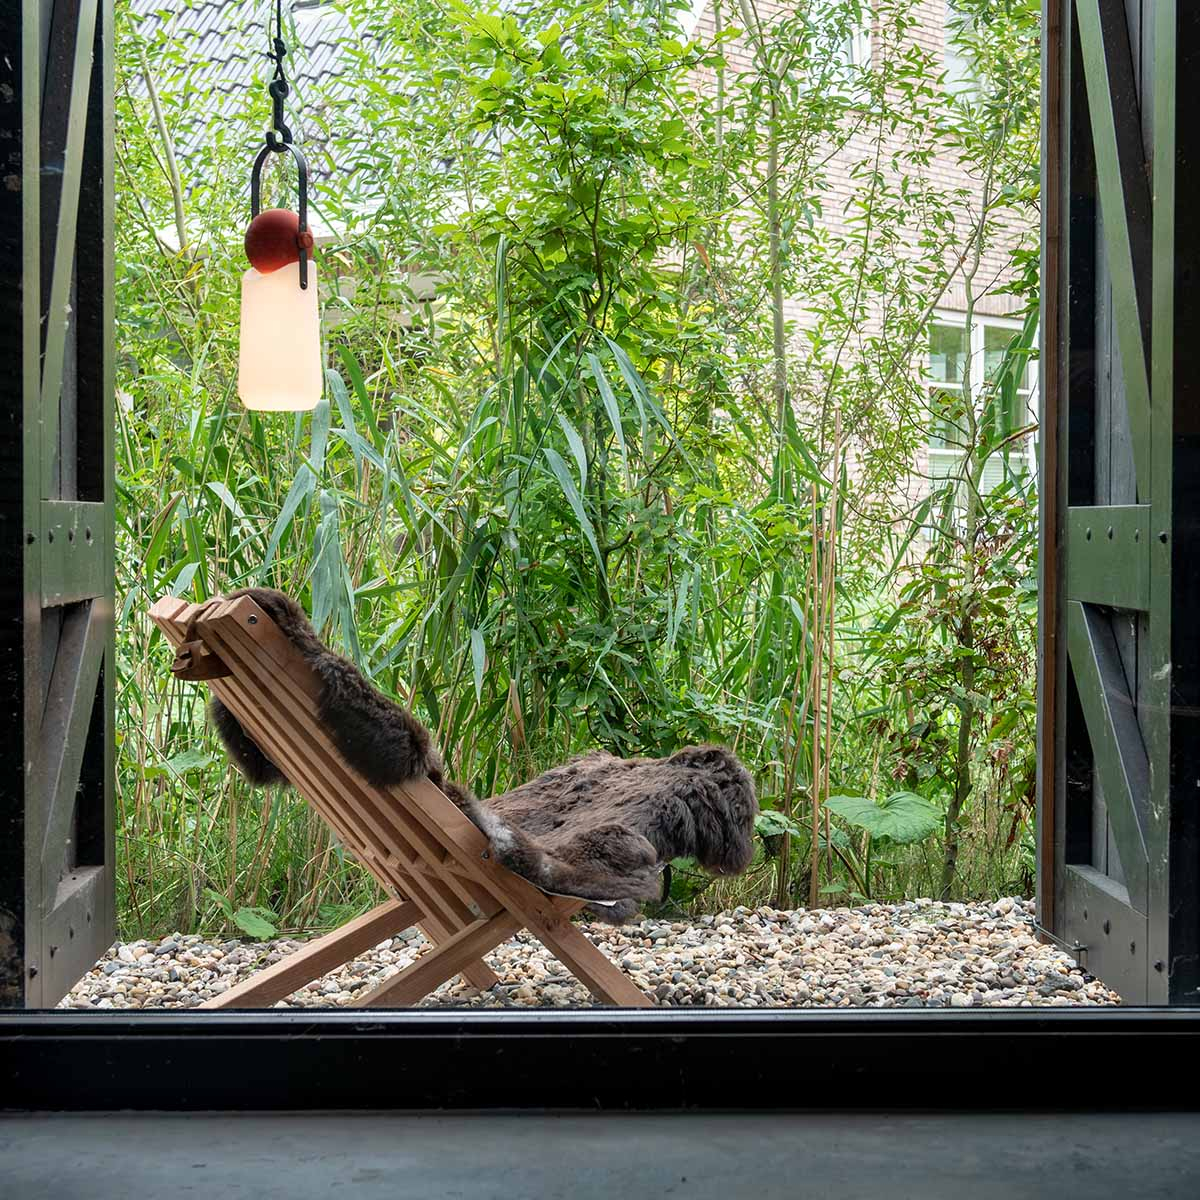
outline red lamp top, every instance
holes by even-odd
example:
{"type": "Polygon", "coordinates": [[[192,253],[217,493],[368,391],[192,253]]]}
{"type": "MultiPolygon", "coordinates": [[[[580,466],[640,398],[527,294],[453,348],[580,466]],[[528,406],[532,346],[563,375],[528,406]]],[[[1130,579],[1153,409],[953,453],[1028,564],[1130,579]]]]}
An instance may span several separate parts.
{"type": "Polygon", "coordinates": [[[259,212],[251,222],[246,232],[244,244],[246,255],[252,266],[263,275],[299,261],[301,248],[311,252],[313,244],[312,232],[306,228],[301,234],[298,215],[289,209],[273,208],[259,212]]]}

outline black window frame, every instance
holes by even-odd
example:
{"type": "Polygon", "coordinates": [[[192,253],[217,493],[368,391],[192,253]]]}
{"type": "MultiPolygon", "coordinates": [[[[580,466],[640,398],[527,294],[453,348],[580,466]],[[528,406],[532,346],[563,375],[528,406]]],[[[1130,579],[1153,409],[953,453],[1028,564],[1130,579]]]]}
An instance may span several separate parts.
{"type": "Polygon", "coordinates": [[[0,1108],[39,1111],[581,1110],[586,1111],[877,1110],[1165,1110],[1198,1106],[1193,1082],[1200,1067],[1200,1009],[1018,1009],[1014,1010],[557,1010],[510,1012],[431,1010],[366,1014],[348,1010],[237,1012],[80,1013],[69,1011],[0,1014],[0,1108]]]}
{"type": "MultiPolygon", "coordinates": [[[[846,1009],[471,1010],[425,1009],[399,1011],[323,1010],[92,1012],[57,1010],[0,1012],[0,1110],[328,1110],[332,1109],[511,1110],[950,1109],[954,1111],[1193,1108],[1200,1055],[1200,1007],[1171,1007],[940,1010],[846,1009]]],[[[1053,65],[1061,21],[1072,0],[1046,0],[1046,54],[1053,65]]],[[[1047,925],[1053,891],[1040,882],[1041,923],[1047,925]]],[[[1049,143],[1044,160],[1052,165],[1057,147],[1049,143]]],[[[1048,404],[1043,358],[1042,405],[1048,404]]],[[[1051,846],[1052,822],[1040,834],[1051,846]]]]}

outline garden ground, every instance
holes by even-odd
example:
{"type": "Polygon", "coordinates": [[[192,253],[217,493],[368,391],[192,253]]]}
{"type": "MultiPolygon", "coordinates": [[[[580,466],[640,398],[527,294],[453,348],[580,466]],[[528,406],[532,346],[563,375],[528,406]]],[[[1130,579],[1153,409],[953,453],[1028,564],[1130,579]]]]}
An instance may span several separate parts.
{"type": "MultiPolygon", "coordinates": [[[[736,909],[726,913],[678,921],[651,919],[618,928],[585,923],[585,931],[660,1004],[671,1006],[826,1007],[934,1007],[1119,1005],[1119,996],[1080,969],[1068,955],[1035,939],[1031,902],[1007,897],[988,904],[944,904],[924,899],[898,904],[819,910],[736,909]]],[[[295,939],[250,943],[175,934],[157,941],[119,942],[61,1003],[70,1008],[188,1008],[201,1003],[299,947],[295,939]]],[[[486,993],[474,992],[458,978],[439,988],[424,1005],[473,1007],[586,1006],[594,1003],[588,992],[533,938],[521,933],[485,957],[501,981],[486,993]]],[[[280,1007],[351,1006],[357,994],[404,968],[426,944],[416,929],[387,941],[280,1002],[280,1007]]]]}

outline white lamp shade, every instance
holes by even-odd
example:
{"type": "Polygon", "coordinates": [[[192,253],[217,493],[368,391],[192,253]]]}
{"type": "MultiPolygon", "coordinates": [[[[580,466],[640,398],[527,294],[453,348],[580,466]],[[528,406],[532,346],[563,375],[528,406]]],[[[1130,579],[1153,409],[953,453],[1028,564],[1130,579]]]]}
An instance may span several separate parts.
{"type": "Polygon", "coordinates": [[[252,267],[242,277],[238,394],[246,408],[257,410],[288,411],[313,409],[321,398],[323,387],[317,279],[314,265],[310,260],[307,266],[307,289],[300,288],[298,266],[293,263],[264,275],[252,267]]]}

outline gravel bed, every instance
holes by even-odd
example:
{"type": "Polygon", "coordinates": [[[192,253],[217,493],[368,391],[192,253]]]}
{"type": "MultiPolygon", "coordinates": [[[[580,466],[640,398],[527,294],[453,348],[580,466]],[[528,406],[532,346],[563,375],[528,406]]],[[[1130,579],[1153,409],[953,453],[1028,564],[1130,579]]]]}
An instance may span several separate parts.
{"type": "MultiPolygon", "coordinates": [[[[679,921],[651,919],[619,928],[584,923],[584,931],[661,1005],[777,1007],[929,1007],[1119,1005],[1119,996],[1076,967],[1070,956],[1035,940],[1031,902],[1004,897],[992,904],[943,904],[927,900],[845,909],[779,911],[765,906],[679,921]]],[[[250,944],[175,934],[160,940],[117,944],[59,1005],[78,1009],[187,1008],[219,993],[303,944],[293,938],[250,944]]],[[[425,1005],[487,1007],[586,1006],[593,1003],[589,993],[534,939],[523,932],[486,956],[501,982],[486,992],[474,992],[457,978],[423,1001],[425,1005]]],[[[345,1006],[364,989],[398,972],[427,944],[420,932],[410,929],[302,989],[276,1007],[345,1006]]]]}

